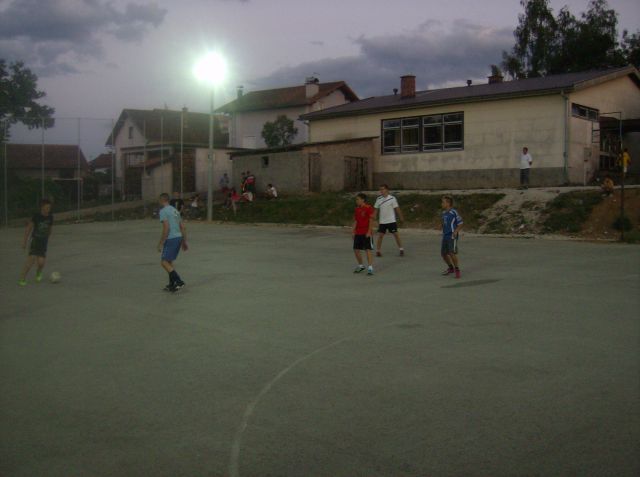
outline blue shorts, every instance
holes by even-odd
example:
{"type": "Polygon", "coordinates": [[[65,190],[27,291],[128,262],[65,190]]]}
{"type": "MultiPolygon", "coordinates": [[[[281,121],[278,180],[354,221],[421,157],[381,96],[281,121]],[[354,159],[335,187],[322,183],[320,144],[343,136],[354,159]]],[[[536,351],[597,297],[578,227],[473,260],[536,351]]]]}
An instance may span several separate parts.
{"type": "Polygon", "coordinates": [[[458,253],[457,239],[450,236],[446,237],[443,237],[441,247],[441,255],[445,256],[446,255],[450,255],[458,253]]]}
{"type": "Polygon", "coordinates": [[[174,261],[177,257],[181,248],[182,241],[182,237],[176,237],[178,238],[167,239],[164,244],[162,252],[162,260],[170,262],[174,261]]]}

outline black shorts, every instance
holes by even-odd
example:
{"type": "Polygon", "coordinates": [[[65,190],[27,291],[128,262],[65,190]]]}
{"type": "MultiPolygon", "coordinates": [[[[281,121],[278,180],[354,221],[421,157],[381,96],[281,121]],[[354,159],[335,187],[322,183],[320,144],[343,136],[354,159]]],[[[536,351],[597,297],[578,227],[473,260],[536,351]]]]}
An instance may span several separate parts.
{"type": "Polygon", "coordinates": [[[384,234],[388,232],[395,234],[398,230],[398,227],[396,222],[392,223],[384,224],[379,224],[378,231],[379,233],[384,234]]]}
{"type": "Polygon", "coordinates": [[[35,256],[45,258],[47,250],[48,242],[48,238],[32,238],[29,250],[29,256],[35,256]]]}
{"type": "Polygon", "coordinates": [[[368,237],[365,235],[355,235],[354,239],[353,250],[373,250],[373,241],[372,237],[368,237]]]}
{"type": "Polygon", "coordinates": [[[441,252],[442,255],[450,255],[458,253],[458,246],[457,242],[458,242],[457,238],[449,237],[442,239],[441,252]]]}

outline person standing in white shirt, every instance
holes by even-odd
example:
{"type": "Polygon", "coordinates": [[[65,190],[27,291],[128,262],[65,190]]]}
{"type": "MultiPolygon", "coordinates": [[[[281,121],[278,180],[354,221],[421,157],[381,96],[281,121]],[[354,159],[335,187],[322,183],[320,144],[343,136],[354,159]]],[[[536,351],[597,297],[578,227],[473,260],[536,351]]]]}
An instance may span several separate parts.
{"type": "Polygon", "coordinates": [[[532,157],[529,153],[527,147],[524,147],[520,159],[520,188],[528,189],[530,176],[530,170],[532,166],[532,157]]]}
{"type": "Polygon", "coordinates": [[[387,232],[392,233],[399,249],[400,256],[404,256],[404,251],[400,237],[398,233],[398,228],[397,224],[398,220],[403,221],[403,217],[397,199],[389,193],[389,187],[384,183],[380,188],[380,195],[375,202],[374,207],[378,212],[378,221],[379,225],[378,232],[378,237],[376,247],[376,256],[381,257],[381,249],[383,238],[387,232]]]}

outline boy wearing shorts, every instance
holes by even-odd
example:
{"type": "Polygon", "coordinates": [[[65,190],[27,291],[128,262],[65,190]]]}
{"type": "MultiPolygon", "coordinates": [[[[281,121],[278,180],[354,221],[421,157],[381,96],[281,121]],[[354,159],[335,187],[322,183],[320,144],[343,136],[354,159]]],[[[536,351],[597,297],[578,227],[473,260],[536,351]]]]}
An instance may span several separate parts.
{"type": "Polygon", "coordinates": [[[186,240],[186,231],[179,212],[169,204],[170,198],[167,193],[160,194],[159,203],[161,209],[159,215],[160,221],[162,225],[162,232],[160,240],[157,247],[158,252],[162,252],[161,259],[161,266],[169,274],[169,284],[163,289],[166,291],[175,292],[186,286],[180,277],[173,266],[173,262],[177,259],[180,249],[186,251],[188,248],[186,240]]]}
{"type": "Polygon", "coordinates": [[[394,237],[399,250],[399,255],[404,257],[404,251],[398,231],[398,220],[403,221],[402,213],[399,207],[397,199],[389,193],[389,187],[384,183],[380,188],[380,195],[375,202],[374,207],[378,212],[378,237],[376,247],[376,257],[382,257],[381,248],[383,239],[386,233],[390,232],[394,237]]]}
{"type": "Polygon", "coordinates": [[[366,195],[360,192],[356,197],[356,206],[352,231],[354,252],[358,265],[353,273],[360,273],[365,270],[362,258],[362,251],[366,252],[368,266],[367,271],[367,275],[373,275],[373,258],[372,254],[373,246],[373,226],[375,213],[375,209],[366,202],[366,195]]]}
{"type": "Polygon", "coordinates": [[[442,236],[441,255],[443,259],[449,267],[441,274],[444,275],[455,274],[455,277],[459,279],[461,276],[459,266],[459,261],[457,255],[458,251],[457,246],[458,235],[463,226],[463,221],[461,217],[453,207],[454,202],[452,196],[446,195],[442,197],[441,204],[443,209],[442,216],[443,238],[442,236]]]}
{"type": "Polygon", "coordinates": [[[37,262],[36,282],[41,282],[43,275],[42,271],[45,265],[48,241],[52,231],[53,223],[53,217],[51,214],[51,202],[47,199],[43,199],[40,204],[40,212],[34,215],[27,225],[23,240],[22,248],[26,249],[30,238],[30,241],[28,256],[22,271],[19,281],[19,286],[26,286],[27,282],[26,277],[32,266],[37,262]]]}

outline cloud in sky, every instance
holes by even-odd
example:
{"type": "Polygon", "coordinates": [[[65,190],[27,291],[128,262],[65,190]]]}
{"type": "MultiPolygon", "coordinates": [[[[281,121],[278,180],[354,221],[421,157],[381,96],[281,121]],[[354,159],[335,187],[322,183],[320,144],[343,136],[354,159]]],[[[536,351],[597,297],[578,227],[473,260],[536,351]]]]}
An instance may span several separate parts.
{"type": "Polygon", "coordinates": [[[496,28],[480,26],[464,20],[456,20],[448,28],[435,21],[428,21],[411,30],[399,34],[356,38],[351,40],[361,49],[356,56],[323,59],[282,68],[256,81],[256,87],[270,87],[298,84],[313,73],[317,73],[322,81],[345,80],[363,97],[393,93],[391,89],[399,87],[399,76],[410,73],[417,75],[417,86],[422,89],[432,86],[458,82],[462,85],[466,79],[488,77],[490,64],[500,62],[502,51],[510,48],[514,42],[512,28],[496,28]]]}
{"type": "Polygon", "coordinates": [[[128,3],[122,8],[117,8],[110,0],[9,0],[8,4],[0,10],[0,57],[11,60],[21,59],[40,75],[44,76],[77,72],[77,65],[92,59],[104,58],[103,40],[109,36],[125,42],[140,41],[151,28],[158,27],[164,20],[167,10],[154,3],[128,3]]]}

